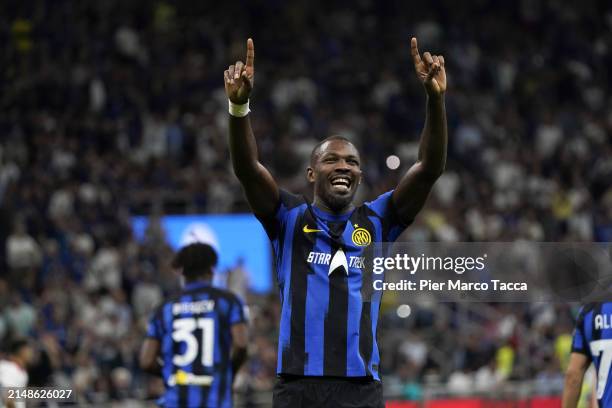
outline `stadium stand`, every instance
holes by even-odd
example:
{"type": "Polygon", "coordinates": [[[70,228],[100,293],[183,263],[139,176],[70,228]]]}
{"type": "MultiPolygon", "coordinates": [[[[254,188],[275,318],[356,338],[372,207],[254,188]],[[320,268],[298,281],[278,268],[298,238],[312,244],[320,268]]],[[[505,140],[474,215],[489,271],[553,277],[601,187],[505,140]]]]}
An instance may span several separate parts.
{"type": "MultiPolygon", "coordinates": [[[[249,211],[229,166],[226,142],[227,110],[222,77],[227,62],[243,58],[244,39],[251,35],[258,43],[258,82],[251,107],[262,158],[286,189],[309,193],[302,170],[315,141],[335,132],[347,136],[366,151],[362,200],[393,187],[400,173],[386,168],[385,157],[395,153],[404,166],[414,161],[423,112],[423,96],[410,66],[409,38],[416,34],[421,45],[445,54],[450,77],[447,102],[450,136],[449,163],[424,212],[408,230],[405,239],[452,241],[612,241],[612,118],[609,68],[612,64],[612,2],[515,1],[353,2],[272,1],[220,2],[114,0],[94,2],[4,0],[0,6],[2,57],[0,128],[0,343],[22,335],[32,339],[40,352],[29,384],[72,387],[82,403],[106,404],[155,399],[163,384],[139,371],[135,360],[150,311],[179,285],[168,264],[172,252],[155,222],[141,243],[131,233],[129,214],[222,213],[249,211]]],[[[409,319],[400,319],[390,306],[382,320],[385,393],[393,400],[461,397],[468,388],[473,399],[503,389],[522,398],[559,396],[576,305],[485,304],[481,305],[415,305],[409,319]]],[[[251,358],[237,381],[241,404],[264,407],[274,380],[279,303],[275,295],[248,296],[253,313],[251,358]]]]}

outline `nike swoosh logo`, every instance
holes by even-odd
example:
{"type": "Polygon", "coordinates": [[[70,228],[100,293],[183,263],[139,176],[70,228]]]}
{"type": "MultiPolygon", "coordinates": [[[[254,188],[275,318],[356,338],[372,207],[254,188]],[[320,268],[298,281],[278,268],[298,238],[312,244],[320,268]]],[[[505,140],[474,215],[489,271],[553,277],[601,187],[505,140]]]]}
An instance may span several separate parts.
{"type": "Polygon", "coordinates": [[[303,232],[306,233],[322,232],[322,230],[317,229],[313,229],[309,228],[307,224],[303,226],[303,232]]]}

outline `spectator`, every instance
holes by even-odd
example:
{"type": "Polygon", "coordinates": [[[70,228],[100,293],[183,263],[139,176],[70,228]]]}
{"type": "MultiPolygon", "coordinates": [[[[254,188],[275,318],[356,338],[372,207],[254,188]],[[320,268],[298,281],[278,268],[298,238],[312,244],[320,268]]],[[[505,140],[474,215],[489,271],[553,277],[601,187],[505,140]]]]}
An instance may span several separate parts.
{"type": "Polygon", "coordinates": [[[15,226],[13,233],[8,237],[6,245],[7,261],[9,267],[14,271],[23,271],[30,268],[35,268],[41,265],[42,259],[42,252],[40,246],[32,236],[27,233],[25,224],[18,221],[15,226]]]}

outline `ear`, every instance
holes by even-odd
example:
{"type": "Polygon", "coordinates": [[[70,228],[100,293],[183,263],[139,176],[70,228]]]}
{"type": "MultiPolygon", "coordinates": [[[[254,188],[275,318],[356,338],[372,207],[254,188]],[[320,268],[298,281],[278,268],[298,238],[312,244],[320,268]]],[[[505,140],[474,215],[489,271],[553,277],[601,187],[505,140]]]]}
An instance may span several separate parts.
{"type": "Polygon", "coordinates": [[[314,183],[315,179],[314,175],[314,171],[312,167],[308,167],[306,171],[306,176],[309,183],[314,183]]]}

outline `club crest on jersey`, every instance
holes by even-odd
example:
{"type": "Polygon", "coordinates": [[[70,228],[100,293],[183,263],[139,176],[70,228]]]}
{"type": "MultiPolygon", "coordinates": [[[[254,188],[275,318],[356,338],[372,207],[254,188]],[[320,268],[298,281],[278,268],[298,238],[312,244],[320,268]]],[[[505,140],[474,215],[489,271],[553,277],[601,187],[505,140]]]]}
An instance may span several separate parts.
{"type": "Polygon", "coordinates": [[[360,227],[355,223],[355,229],[352,234],[351,237],[353,243],[358,246],[367,246],[371,244],[371,235],[367,229],[360,227]]]}

